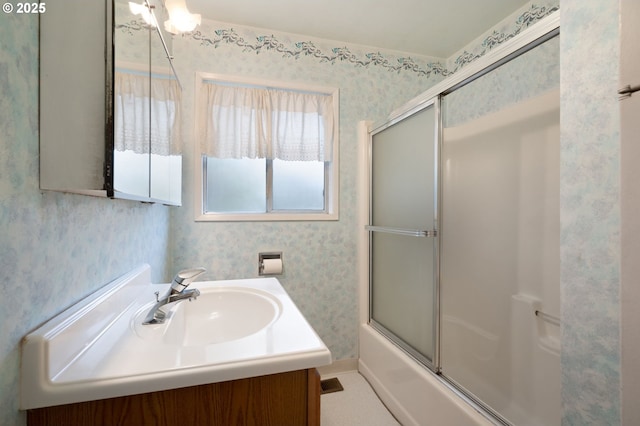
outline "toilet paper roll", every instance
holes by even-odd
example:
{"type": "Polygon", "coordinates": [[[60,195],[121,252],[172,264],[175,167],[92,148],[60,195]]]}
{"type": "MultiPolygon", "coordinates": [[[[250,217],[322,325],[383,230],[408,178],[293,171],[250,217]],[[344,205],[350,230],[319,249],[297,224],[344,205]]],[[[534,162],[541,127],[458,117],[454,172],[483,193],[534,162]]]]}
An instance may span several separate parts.
{"type": "Polygon", "coordinates": [[[282,260],[280,259],[263,259],[263,269],[262,273],[268,275],[282,274],[283,269],[282,260]]]}

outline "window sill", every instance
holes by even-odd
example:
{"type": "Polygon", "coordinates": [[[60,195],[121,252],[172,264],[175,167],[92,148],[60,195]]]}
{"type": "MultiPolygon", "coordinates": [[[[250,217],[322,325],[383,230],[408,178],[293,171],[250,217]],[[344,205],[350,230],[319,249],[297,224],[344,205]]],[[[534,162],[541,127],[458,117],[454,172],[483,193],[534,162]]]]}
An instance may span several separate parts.
{"type": "Polygon", "coordinates": [[[211,213],[207,214],[200,214],[195,217],[195,222],[246,222],[250,221],[257,222],[288,221],[337,221],[339,218],[337,213],[276,213],[236,214],[220,214],[211,213]]]}

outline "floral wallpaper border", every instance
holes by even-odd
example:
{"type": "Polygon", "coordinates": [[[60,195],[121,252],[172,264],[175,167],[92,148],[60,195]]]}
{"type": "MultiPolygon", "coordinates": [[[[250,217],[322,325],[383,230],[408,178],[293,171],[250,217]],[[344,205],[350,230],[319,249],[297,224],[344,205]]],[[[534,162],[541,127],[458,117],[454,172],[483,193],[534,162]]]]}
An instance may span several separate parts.
{"type": "Polygon", "coordinates": [[[475,54],[465,50],[453,61],[454,66],[450,73],[452,74],[481,57],[496,47],[518,35],[525,29],[553,13],[559,10],[559,6],[540,6],[532,4],[529,8],[519,15],[515,22],[514,28],[508,32],[500,31],[495,30],[483,40],[479,47],[479,49],[475,54]]]}
{"type": "MultiPolygon", "coordinates": [[[[334,47],[327,51],[320,48],[310,41],[298,41],[288,45],[273,35],[259,35],[253,40],[247,40],[232,28],[214,30],[211,36],[200,30],[184,34],[181,36],[198,41],[201,45],[218,47],[224,44],[240,47],[242,51],[258,54],[264,51],[270,51],[279,53],[285,58],[299,59],[304,56],[316,58],[322,63],[334,64],[338,62],[348,63],[358,67],[379,67],[389,71],[399,73],[403,71],[416,73],[427,78],[436,75],[444,77],[451,75],[460,69],[483,56],[494,48],[514,37],[530,26],[549,15],[559,10],[559,6],[541,6],[533,4],[517,17],[514,28],[506,32],[495,30],[483,40],[478,51],[474,53],[464,50],[453,62],[453,69],[449,69],[439,61],[430,62],[425,65],[421,65],[411,57],[390,58],[379,52],[369,52],[360,55],[352,52],[348,47],[334,47]]],[[[144,23],[135,20],[115,26],[129,35],[147,28],[144,23]]]]}
{"type": "Polygon", "coordinates": [[[420,65],[410,57],[402,57],[397,59],[395,63],[380,52],[371,52],[360,56],[354,53],[346,46],[331,48],[329,52],[323,50],[310,41],[295,42],[292,46],[288,47],[273,35],[265,36],[258,36],[253,43],[247,41],[232,28],[215,30],[215,38],[210,38],[199,31],[184,35],[198,41],[203,45],[211,45],[217,48],[222,44],[231,44],[242,48],[244,52],[253,52],[257,54],[264,50],[281,53],[283,57],[297,59],[303,56],[310,56],[318,59],[322,63],[327,63],[345,62],[360,67],[378,66],[394,72],[409,71],[428,77],[432,75],[441,75],[445,76],[450,74],[441,62],[431,62],[424,67],[420,65]]]}

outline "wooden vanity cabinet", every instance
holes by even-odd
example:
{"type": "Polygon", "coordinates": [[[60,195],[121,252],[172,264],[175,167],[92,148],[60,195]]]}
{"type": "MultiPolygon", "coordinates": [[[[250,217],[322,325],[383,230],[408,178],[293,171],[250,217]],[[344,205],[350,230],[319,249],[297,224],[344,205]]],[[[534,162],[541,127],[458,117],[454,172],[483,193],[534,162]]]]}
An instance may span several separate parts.
{"type": "Polygon", "coordinates": [[[142,394],[28,410],[27,417],[28,426],[50,425],[99,426],[228,426],[252,425],[259,426],[320,426],[320,377],[315,368],[263,376],[142,394]]]}

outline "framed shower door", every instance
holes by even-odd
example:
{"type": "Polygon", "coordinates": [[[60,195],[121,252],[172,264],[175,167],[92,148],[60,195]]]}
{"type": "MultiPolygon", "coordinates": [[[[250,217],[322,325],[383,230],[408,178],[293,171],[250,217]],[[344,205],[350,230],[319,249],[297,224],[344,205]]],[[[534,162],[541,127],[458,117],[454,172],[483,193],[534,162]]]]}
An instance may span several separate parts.
{"type": "Polygon", "coordinates": [[[437,144],[436,132],[437,102],[432,100],[417,107],[400,117],[373,130],[370,134],[370,216],[369,220],[370,270],[370,324],[428,367],[434,369],[436,353],[437,323],[435,304],[436,300],[437,244],[437,144]]]}
{"type": "Polygon", "coordinates": [[[522,426],[553,426],[561,423],[560,366],[560,98],[559,35],[548,38],[508,62],[442,95],[441,186],[440,328],[441,375],[489,410],[504,423],[522,426]]]}

